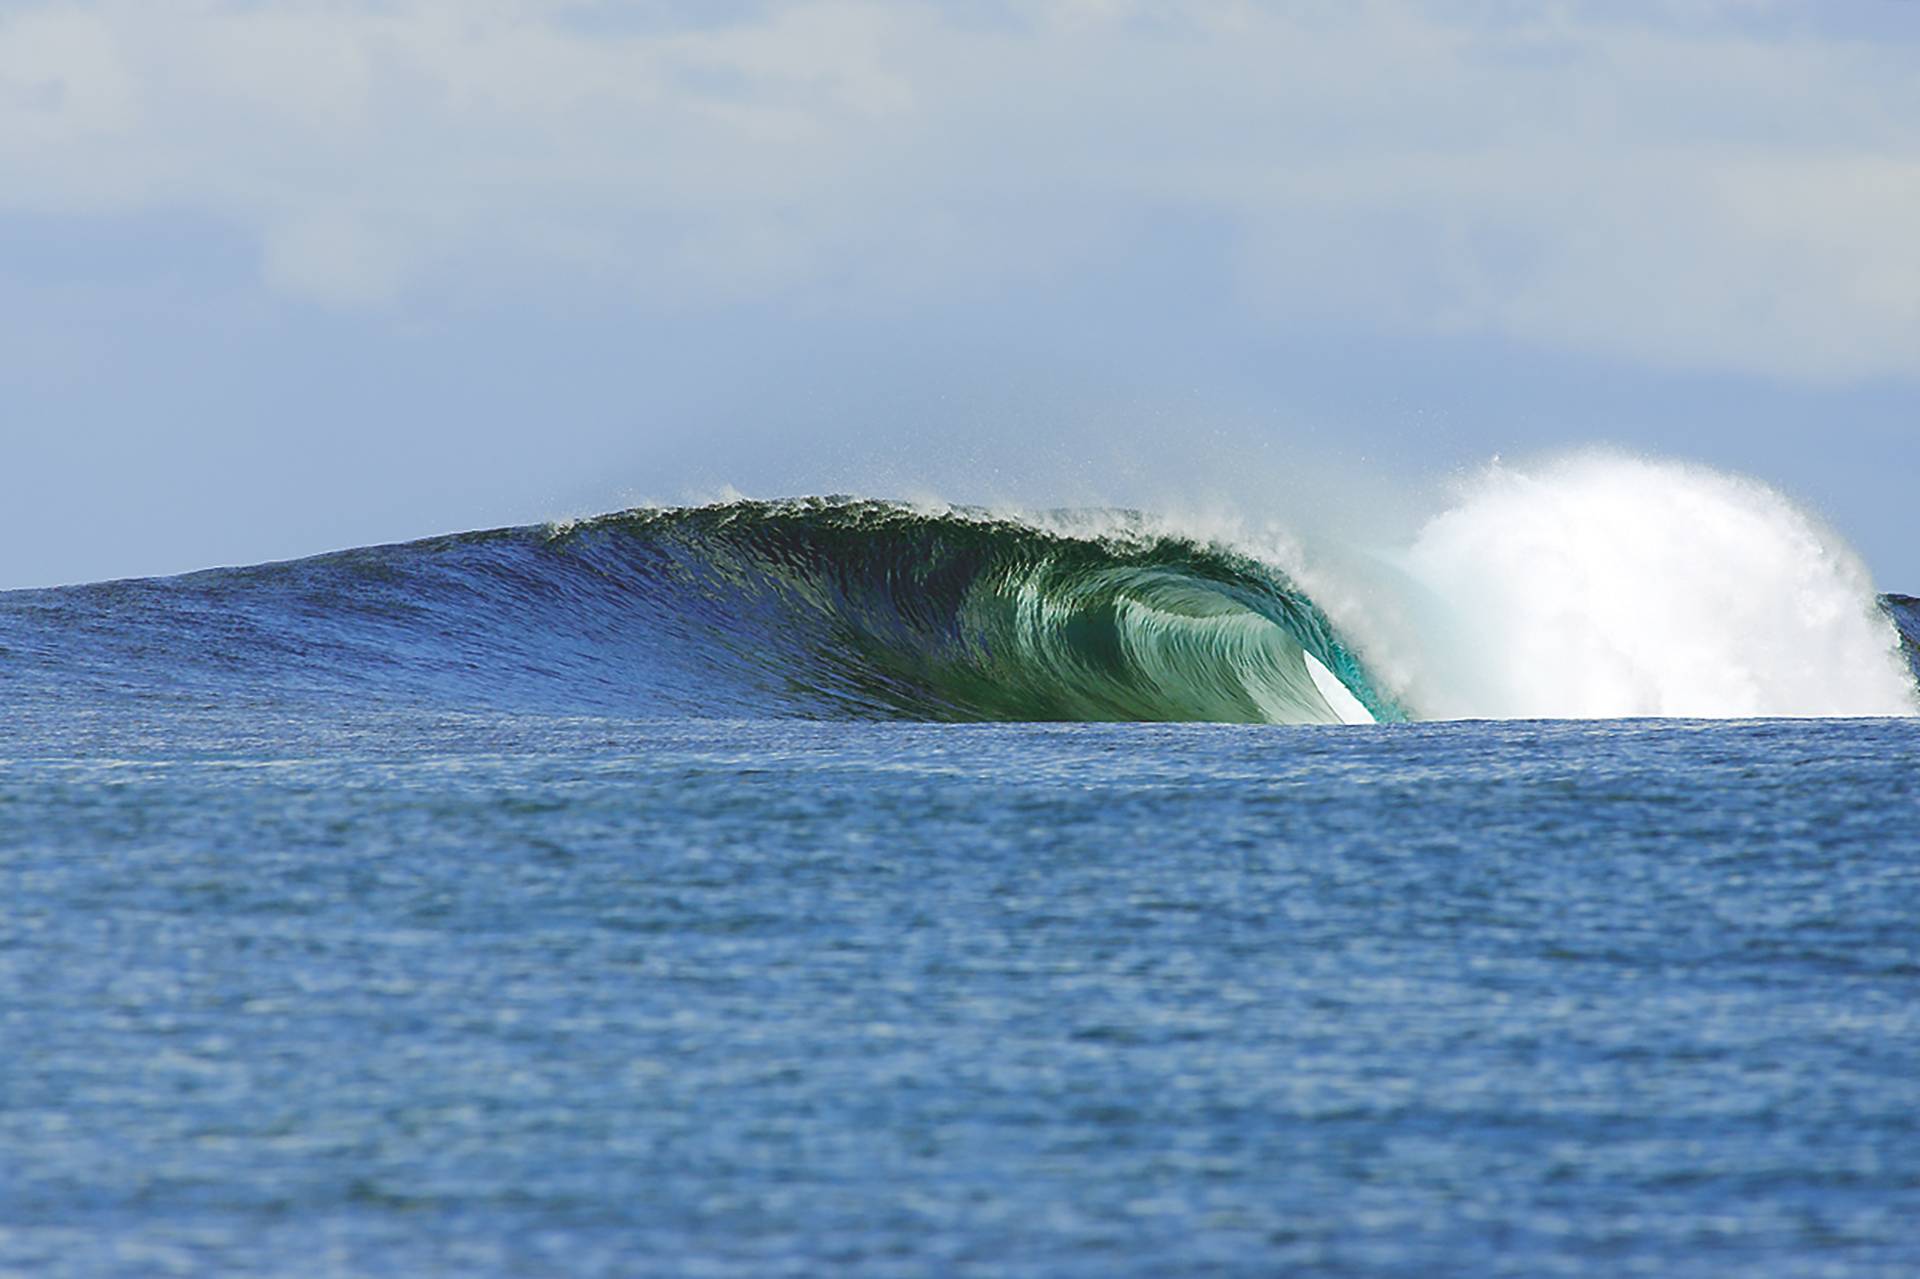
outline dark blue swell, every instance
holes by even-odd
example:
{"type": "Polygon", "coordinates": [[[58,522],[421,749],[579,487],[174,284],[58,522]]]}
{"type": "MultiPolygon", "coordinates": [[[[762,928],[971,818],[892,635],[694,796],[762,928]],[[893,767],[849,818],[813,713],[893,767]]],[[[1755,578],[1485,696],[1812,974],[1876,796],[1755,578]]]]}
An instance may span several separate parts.
{"type": "Polygon", "coordinates": [[[1889,594],[1881,597],[1882,606],[1893,620],[1901,635],[1903,651],[1917,679],[1920,679],[1920,598],[1896,594],[1889,594]]]}

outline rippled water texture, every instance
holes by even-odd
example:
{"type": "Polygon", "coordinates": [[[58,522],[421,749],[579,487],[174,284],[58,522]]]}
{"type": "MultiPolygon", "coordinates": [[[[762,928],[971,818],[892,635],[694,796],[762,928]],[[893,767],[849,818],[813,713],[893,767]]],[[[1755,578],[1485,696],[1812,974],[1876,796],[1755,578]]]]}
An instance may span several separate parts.
{"type": "Polygon", "coordinates": [[[296,716],[162,699],[150,710],[20,716],[0,756],[0,1274],[923,1275],[1893,1275],[1920,1272],[1920,733],[1912,721],[1305,727],[725,723],[338,708],[296,716]]]}

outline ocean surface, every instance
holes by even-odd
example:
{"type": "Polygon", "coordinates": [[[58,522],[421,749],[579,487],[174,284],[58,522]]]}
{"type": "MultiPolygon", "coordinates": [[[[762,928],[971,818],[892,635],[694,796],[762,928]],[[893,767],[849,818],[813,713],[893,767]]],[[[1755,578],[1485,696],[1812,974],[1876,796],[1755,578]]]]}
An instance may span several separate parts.
{"type": "MultiPolygon", "coordinates": [[[[1623,627],[1607,580],[1587,572],[1574,636],[1564,598],[1533,579],[1511,599],[1447,574],[1503,561],[1477,542],[1474,512],[1519,528],[1509,486],[1364,580],[1413,583],[1390,609],[1265,543],[1177,533],[1137,513],[1016,518],[838,500],[736,504],[458,536],[252,568],[0,596],[0,1274],[384,1276],[1915,1275],[1920,1265],[1920,739],[1913,698],[1920,605],[1863,592],[1847,561],[1762,501],[1785,565],[1778,592],[1657,589],[1623,627]]],[[[1551,525],[1554,574],[1587,553],[1551,525]]],[[[1562,509],[1592,475],[1546,483],[1562,509]]]]}

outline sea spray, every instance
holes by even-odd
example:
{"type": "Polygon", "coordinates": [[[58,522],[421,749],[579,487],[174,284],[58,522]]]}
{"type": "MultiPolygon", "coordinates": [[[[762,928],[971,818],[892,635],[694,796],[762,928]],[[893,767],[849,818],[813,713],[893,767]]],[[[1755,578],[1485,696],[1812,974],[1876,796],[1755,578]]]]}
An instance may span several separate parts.
{"type": "Polygon", "coordinates": [[[1593,452],[1526,467],[1494,464],[1467,484],[1457,504],[1428,522],[1399,562],[1421,597],[1400,616],[1416,618],[1415,633],[1390,637],[1416,670],[1407,694],[1423,717],[1732,717],[1902,715],[1915,711],[1913,681],[1861,560],[1827,527],[1764,484],[1690,465],[1593,452]]]}

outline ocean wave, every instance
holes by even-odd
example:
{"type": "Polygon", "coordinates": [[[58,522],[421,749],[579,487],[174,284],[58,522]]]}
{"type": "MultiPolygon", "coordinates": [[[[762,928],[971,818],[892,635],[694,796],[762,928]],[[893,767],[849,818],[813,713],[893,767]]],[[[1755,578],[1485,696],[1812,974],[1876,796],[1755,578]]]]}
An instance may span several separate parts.
{"type": "Polygon", "coordinates": [[[1839,715],[1912,713],[1920,650],[1920,609],[1902,596],[1876,601],[1856,560],[1820,526],[1764,487],[1673,465],[1587,457],[1538,472],[1491,471],[1404,550],[1361,557],[1372,569],[1335,572],[1332,559],[1276,554],[1255,537],[1193,532],[1134,511],[1026,515],[831,497],[630,511],[576,522],[468,533],[240,569],[0,595],[0,681],[14,697],[47,690],[230,703],[288,699],[410,702],[652,716],[1337,723],[1431,718],[1626,715],[1839,715]]]}

